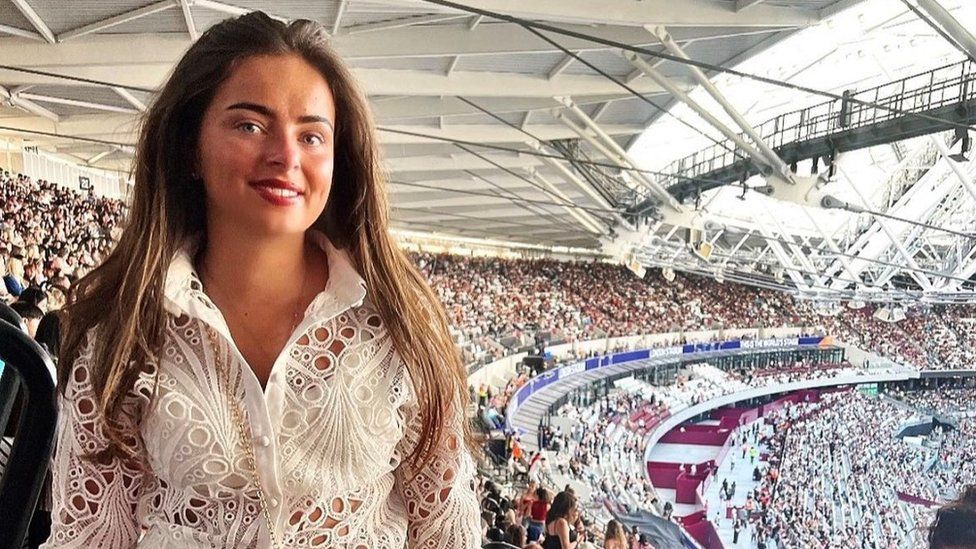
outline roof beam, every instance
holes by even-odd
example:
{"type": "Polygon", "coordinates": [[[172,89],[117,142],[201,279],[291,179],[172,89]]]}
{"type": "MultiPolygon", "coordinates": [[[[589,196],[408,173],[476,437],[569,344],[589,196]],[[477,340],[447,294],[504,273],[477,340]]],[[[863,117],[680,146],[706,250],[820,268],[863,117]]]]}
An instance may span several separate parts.
{"type": "Polygon", "coordinates": [[[56,152],[61,153],[72,154],[77,156],[90,157],[107,149],[111,151],[117,150],[113,147],[94,143],[76,142],[63,142],[55,144],[53,148],[56,152]]]}
{"type": "Polygon", "coordinates": [[[333,36],[337,35],[340,28],[342,19],[348,6],[349,0],[341,0],[339,4],[337,9],[335,18],[331,26],[331,33],[333,36]]]}
{"type": "MultiPolygon", "coordinates": [[[[731,10],[726,2],[711,0],[644,0],[637,2],[630,0],[614,0],[601,3],[598,10],[594,10],[594,4],[589,0],[535,0],[528,2],[521,0],[455,0],[456,3],[484,10],[531,20],[566,23],[627,25],[658,24],[672,26],[715,26],[722,27],[745,26],[806,26],[819,22],[819,13],[815,10],[765,5],[759,5],[742,12],[731,10]]],[[[428,4],[432,11],[457,13],[456,9],[428,4]]]]}
{"type": "Polygon", "coordinates": [[[138,40],[133,40],[133,35],[117,34],[88,35],[84,40],[74,41],[70,46],[30,43],[8,38],[0,39],[0,49],[3,53],[3,60],[5,64],[50,70],[67,70],[75,66],[83,66],[101,63],[108,65],[133,64],[166,64],[171,67],[178,61],[190,44],[186,34],[152,34],[138,35],[138,40]]]}
{"type": "MultiPolygon", "coordinates": [[[[442,220],[462,219],[466,221],[466,225],[470,226],[474,222],[478,222],[482,228],[500,228],[504,226],[515,227],[522,227],[531,231],[552,229],[551,224],[545,223],[541,224],[507,220],[494,217],[490,218],[480,215],[472,215],[456,213],[452,211],[438,210],[427,208],[412,208],[393,206],[393,210],[397,214],[397,218],[405,221],[418,223],[427,222],[433,223],[442,220]],[[402,213],[412,217],[406,218],[402,213]]],[[[537,221],[539,218],[529,218],[537,221]]]]}
{"type": "Polygon", "coordinates": [[[385,31],[402,28],[438,23],[455,20],[468,17],[464,15],[448,14],[442,14],[440,15],[431,15],[414,17],[403,19],[396,19],[388,21],[382,21],[354,26],[346,28],[344,35],[360,34],[368,32],[385,31]]]}
{"type": "MultiPolygon", "coordinates": [[[[19,93],[13,92],[1,86],[0,87],[0,97],[12,106],[16,107],[55,123],[59,121],[59,116],[51,111],[27,99],[20,97],[19,93]]],[[[4,125],[8,125],[9,119],[3,119],[4,125]]]]}
{"type": "MultiPolygon", "coordinates": [[[[422,173],[435,172],[474,170],[487,169],[491,167],[483,159],[469,154],[452,155],[448,158],[441,156],[421,155],[397,158],[387,158],[385,162],[387,169],[393,173],[400,174],[410,172],[418,172],[422,173]]],[[[485,156],[501,166],[512,170],[528,169],[544,165],[542,161],[537,157],[526,155],[497,155],[489,153],[485,156]]]]}
{"type": "MultiPolygon", "coordinates": [[[[591,144],[612,162],[625,169],[632,168],[639,168],[639,164],[619,144],[615,142],[602,126],[593,121],[570,97],[560,97],[559,99],[566,107],[568,112],[573,113],[583,126],[570,119],[566,113],[558,111],[552,113],[554,117],[591,144]]],[[[623,172],[632,174],[637,183],[655,195],[659,200],[673,211],[679,213],[683,212],[684,208],[658,181],[639,172],[623,172]]]]}
{"type": "Polygon", "coordinates": [[[27,2],[26,0],[10,0],[14,5],[24,16],[44,39],[48,43],[53,44],[57,41],[55,36],[47,25],[27,2]]]}
{"type": "Polygon", "coordinates": [[[821,19],[826,19],[834,16],[862,2],[864,0],[839,0],[835,3],[819,10],[819,15],[821,19]]]}
{"type": "Polygon", "coordinates": [[[449,63],[445,73],[446,76],[450,76],[456,67],[460,59],[460,56],[454,56],[449,63]]]}
{"type": "Polygon", "coordinates": [[[428,219],[445,215],[461,217],[469,217],[480,222],[495,224],[501,223],[513,225],[520,225],[539,229],[554,228],[548,222],[544,225],[539,224],[540,216],[527,213],[524,209],[510,202],[506,204],[501,204],[502,208],[496,209],[471,209],[472,204],[463,208],[451,208],[432,210],[426,207],[413,207],[393,205],[393,209],[406,211],[413,215],[413,220],[428,219]]]}
{"type": "Polygon", "coordinates": [[[763,2],[765,0],[736,0],[735,9],[736,12],[740,12],[747,9],[755,6],[763,2]]]}
{"type": "Polygon", "coordinates": [[[557,76],[561,73],[572,64],[575,59],[574,55],[565,55],[561,61],[554,67],[550,71],[546,77],[550,80],[557,76]]]}
{"type": "MultiPolygon", "coordinates": [[[[688,69],[700,84],[713,98],[744,133],[748,135],[760,153],[760,157],[753,159],[758,163],[764,162],[776,170],[778,175],[786,181],[793,182],[793,176],[789,168],[785,163],[760,136],[758,132],[740,113],[718,89],[711,82],[706,74],[697,67],[689,66],[688,69]]],[[[683,49],[676,43],[665,28],[661,27],[650,29],[672,54],[684,59],[690,59],[683,49]]]]}
{"type": "Polygon", "coordinates": [[[190,39],[195,42],[199,37],[190,7],[190,0],[176,0],[176,1],[181,9],[190,39]]]}
{"type": "MultiPolygon", "coordinates": [[[[504,72],[455,71],[450,76],[423,71],[376,69],[353,69],[356,75],[370,94],[416,96],[455,96],[525,98],[549,98],[564,94],[579,97],[618,94],[620,89],[617,85],[601,76],[581,75],[562,75],[550,80],[540,79],[532,75],[504,72]]],[[[663,87],[649,81],[635,83],[632,87],[640,94],[664,94],[663,87]]],[[[677,85],[683,89],[691,89],[690,81],[682,78],[677,85]]]]}
{"type": "MultiPolygon", "coordinates": [[[[139,119],[131,114],[108,114],[75,115],[65,118],[55,125],[35,117],[4,118],[2,125],[28,131],[56,132],[62,135],[103,139],[130,145],[136,141],[139,119]]],[[[438,138],[489,144],[509,143],[521,145],[526,136],[517,130],[500,124],[447,125],[444,129],[398,125],[380,125],[382,127],[430,136],[426,137],[406,135],[380,131],[380,140],[382,145],[406,145],[422,143],[441,144],[446,142],[438,138]]],[[[544,140],[575,138],[576,134],[563,125],[546,125],[530,126],[526,129],[544,140]]],[[[637,135],[645,130],[642,124],[603,125],[603,130],[612,135],[637,135]]],[[[21,102],[31,104],[39,109],[44,108],[18,97],[21,102]]],[[[58,117],[47,111],[52,116],[43,115],[52,120],[58,117]]]]}
{"type": "Polygon", "coordinates": [[[147,110],[147,105],[137,98],[129,91],[123,88],[113,87],[113,91],[128,102],[139,111],[143,112],[147,110]]]}
{"type": "MultiPolygon", "coordinates": [[[[75,115],[65,118],[55,125],[52,121],[57,121],[57,115],[52,114],[54,118],[43,119],[28,116],[2,119],[2,125],[13,128],[28,131],[37,131],[55,133],[62,135],[96,138],[127,143],[134,143],[138,126],[138,119],[132,115],[118,114],[95,114],[75,115]]],[[[0,97],[3,97],[6,90],[0,89],[0,97]]]]}
{"type": "MultiPolygon", "coordinates": [[[[194,0],[193,5],[197,7],[208,9],[230,15],[239,16],[249,13],[254,10],[240,7],[214,0],[194,0]]],[[[271,18],[286,23],[290,22],[288,18],[283,17],[268,13],[271,18]]]]}
{"type": "MultiPolygon", "coordinates": [[[[480,210],[484,211],[493,207],[505,207],[513,205],[512,197],[500,194],[494,197],[486,196],[475,196],[449,192],[443,195],[417,197],[416,201],[407,201],[396,195],[391,196],[391,202],[394,207],[429,207],[448,208],[464,206],[473,206],[472,201],[477,200],[480,210]]],[[[484,189],[485,194],[493,192],[493,189],[484,189]]],[[[524,216],[525,211],[520,209],[524,216]]],[[[550,200],[546,196],[545,200],[550,200]]]]}
{"type": "MultiPolygon", "coordinates": [[[[381,123],[392,120],[432,116],[451,116],[477,114],[482,112],[454,97],[436,97],[415,96],[393,98],[381,101],[372,101],[373,113],[381,123]]],[[[522,113],[529,111],[545,111],[562,105],[552,97],[528,98],[514,98],[466,96],[466,98],[486,110],[495,114],[522,113]]],[[[603,104],[611,101],[633,99],[632,94],[620,94],[580,97],[579,105],[603,104]]]]}
{"type": "Polygon", "coordinates": [[[101,152],[88,159],[86,162],[89,165],[93,165],[112,153],[115,149],[110,149],[101,152]]]}
{"type": "Polygon", "coordinates": [[[118,15],[88,24],[66,32],[62,33],[57,37],[59,41],[65,41],[99,31],[143,17],[176,7],[173,0],[159,0],[159,1],[144,7],[128,11],[118,15]]]}
{"type": "Polygon", "coordinates": [[[552,236],[525,235],[523,231],[516,232],[510,231],[505,232],[496,230],[471,229],[466,227],[448,227],[446,232],[440,223],[433,224],[395,219],[392,224],[395,229],[403,225],[414,225],[420,227],[401,227],[407,230],[430,233],[432,238],[436,238],[438,234],[481,239],[489,238],[495,240],[503,240],[517,244],[544,245],[554,246],[559,245],[578,245],[585,240],[579,236],[585,233],[577,233],[562,232],[552,236]]]}
{"type": "MultiPolygon", "coordinates": [[[[460,26],[446,25],[429,28],[406,27],[389,30],[380,42],[367,35],[342,35],[335,38],[335,48],[347,59],[385,59],[399,57],[437,57],[453,55],[496,55],[510,53],[554,53],[562,51],[539,39],[519,26],[505,23],[499,23],[488,26],[482,25],[470,31],[460,26]]],[[[563,25],[562,28],[602,39],[607,39],[637,46],[653,46],[657,43],[645,30],[636,26],[605,26],[563,25]]],[[[682,42],[728,38],[743,35],[789,30],[790,26],[774,27],[712,28],[678,27],[671,30],[675,40],[682,42]]],[[[573,52],[598,51],[610,51],[614,49],[590,40],[564,36],[559,39],[560,44],[573,52]]]]}
{"type": "MultiPolygon", "coordinates": [[[[558,209],[561,205],[556,201],[535,182],[521,176],[496,171],[487,175],[474,174],[469,177],[444,173],[439,177],[430,177],[421,179],[415,175],[398,174],[391,184],[391,193],[395,195],[397,200],[421,201],[436,196],[481,196],[487,194],[486,198],[493,199],[501,197],[511,202],[512,195],[518,195],[520,199],[544,202],[540,205],[548,206],[558,209]],[[404,181],[403,177],[409,177],[417,181],[404,181]],[[497,195],[496,192],[506,193],[507,196],[497,195]]],[[[579,191],[564,184],[565,192],[569,199],[580,202],[585,198],[579,191]]],[[[477,205],[481,203],[476,200],[468,203],[472,211],[477,211],[477,205]]]]}
{"type": "Polygon", "coordinates": [[[21,93],[20,96],[24,99],[46,103],[60,104],[87,108],[109,112],[136,114],[140,112],[134,109],[85,101],[28,93],[21,93]]]}
{"type": "Polygon", "coordinates": [[[531,175],[537,181],[543,184],[550,194],[553,200],[558,202],[562,202],[562,207],[571,217],[575,219],[584,230],[593,234],[600,235],[605,234],[605,229],[601,226],[601,222],[588,212],[576,209],[573,201],[555,185],[543,176],[537,172],[533,171],[531,175]]]}
{"type": "Polygon", "coordinates": [[[10,34],[9,35],[33,40],[44,41],[44,37],[35,32],[13,27],[8,25],[0,24],[0,33],[10,34]]]}
{"type": "MultiPolygon", "coordinates": [[[[460,25],[441,25],[430,27],[405,27],[385,31],[382,41],[369,33],[337,35],[333,39],[334,48],[347,60],[404,58],[546,53],[562,52],[517,26],[509,24],[482,25],[471,31],[460,25]]],[[[7,38],[0,40],[4,63],[53,70],[57,68],[67,69],[78,65],[165,64],[171,68],[192,44],[187,34],[89,34],[84,41],[75,41],[70,49],[53,45],[28,43],[7,38]]],[[[709,28],[678,27],[670,29],[673,39],[681,43],[787,30],[789,27],[709,28]]],[[[568,29],[605,39],[609,39],[637,46],[657,48],[657,40],[642,27],[598,27],[563,25],[568,29]]],[[[561,36],[559,43],[575,53],[590,51],[613,51],[613,49],[587,40],[561,36]]],[[[204,0],[195,0],[193,7],[206,7],[204,0]]],[[[20,30],[21,34],[38,35],[20,30]]]]}
{"type": "MultiPolygon", "coordinates": [[[[392,129],[408,131],[447,139],[489,144],[500,143],[522,143],[525,139],[525,135],[516,129],[501,125],[448,125],[443,129],[409,126],[383,126],[392,129]]],[[[546,125],[530,126],[526,130],[542,140],[567,139],[579,137],[574,131],[562,125],[546,125]]],[[[433,143],[442,142],[437,139],[398,134],[380,131],[381,141],[385,144],[433,143]]],[[[641,124],[622,125],[602,125],[603,131],[611,135],[635,135],[643,132],[646,128],[641,124]]]]}
{"type": "Polygon", "coordinates": [[[600,104],[594,112],[591,118],[594,122],[598,121],[598,120],[606,111],[610,105],[612,101],[607,101],[600,104]]]}
{"type": "MultiPolygon", "coordinates": [[[[575,97],[618,95],[620,91],[616,84],[600,76],[590,75],[562,75],[552,80],[540,79],[530,74],[503,72],[456,71],[449,75],[421,70],[403,70],[360,68],[352,70],[369,95],[498,97],[529,98],[550,98],[557,95],[570,94],[575,97]]],[[[158,88],[165,80],[173,66],[162,63],[147,65],[115,64],[105,63],[59,69],[64,74],[114,83],[119,85],[150,89],[158,88]]],[[[77,83],[55,77],[0,70],[0,81],[12,86],[44,84],[73,85],[77,83]]],[[[665,93],[661,86],[648,80],[633,83],[632,87],[639,93],[646,95],[665,93]]],[[[682,89],[689,90],[693,87],[688,79],[672,79],[682,89]]]]}
{"type": "Polygon", "coordinates": [[[946,30],[950,37],[957,41],[960,45],[968,54],[970,58],[976,59],[976,37],[964,26],[946,9],[938,2],[934,0],[918,0],[919,6],[925,11],[946,30]]]}

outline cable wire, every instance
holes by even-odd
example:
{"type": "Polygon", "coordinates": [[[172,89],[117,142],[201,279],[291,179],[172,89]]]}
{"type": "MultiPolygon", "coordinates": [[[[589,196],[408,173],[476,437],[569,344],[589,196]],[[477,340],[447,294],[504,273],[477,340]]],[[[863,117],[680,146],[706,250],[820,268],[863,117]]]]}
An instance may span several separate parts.
{"type": "Polygon", "coordinates": [[[687,127],[698,133],[713,143],[729,152],[734,156],[744,159],[748,159],[737,151],[728,147],[722,142],[707,134],[702,130],[655,103],[626,84],[592,64],[555,41],[549,38],[532,28],[522,25],[525,29],[562,51],[563,53],[571,56],[576,60],[628,92],[659,112],[671,117],[687,127]]]}
{"type": "Polygon", "coordinates": [[[856,104],[890,112],[896,114],[937,122],[955,128],[976,129],[976,127],[920,113],[907,112],[892,106],[874,103],[851,96],[845,97],[839,94],[783,81],[709,63],[685,58],[584,33],[483,9],[460,4],[447,0],[420,0],[420,1],[516,24],[523,27],[528,27],[607,46],[695,67],[705,70],[723,73],[784,88],[856,104]]]}
{"type": "Polygon", "coordinates": [[[954,38],[945,31],[935,22],[907,0],[901,0],[903,4],[907,6],[918,18],[924,22],[934,30],[951,45],[965,56],[972,62],[976,63],[976,59],[954,38]]]}
{"type": "MultiPolygon", "coordinates": [[[[565,160],[564,155],[548,153],[529,149],[521,149],[499,145],[462,140],[418,132],[408,130],[396,129],[378,125],[376,130],[385,132],[440,141],[453,144],[460,144],[468,146],[479,147],[506,152],[511,152],[544,158],[548,158],[560,160],[565,160]]],[[[657,176],[718,185],[724,185],[726,182],[704,178],[683,175],[640,168],[631,168],[609,163],[583,159],[574,159],[575,162],[599,167],[657,176]]]]}
{"type": "Polygon", "coordinates": [[[50,72],[41,70],[3,64],[0,64],[0,70],[4,70],[54,78],[64,79],[65,80],[102,86],[115,87],[132,91],[136,91],[148,93],[157,93],[155,89],[133,86],[124,84],[110,83],[103,81],[81,77],[50,72]]]}

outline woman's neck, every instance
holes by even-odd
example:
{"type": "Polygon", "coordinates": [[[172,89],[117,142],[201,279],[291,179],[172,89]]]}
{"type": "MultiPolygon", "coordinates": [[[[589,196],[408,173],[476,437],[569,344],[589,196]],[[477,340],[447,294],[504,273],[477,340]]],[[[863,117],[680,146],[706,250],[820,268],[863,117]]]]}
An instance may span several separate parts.
{"type": "Polygon", "coordinates": [[[216,231],[208,231],[206,248],[199,259],[206,285],[217,288],[222,296],[234,296],[235,300],[254,306],[264,307],[290,302],[303,290],[304,282],[313,268],[313,254],[309,253],[304,233],[273,238],[257,238],[247,235],[216,231]]]}

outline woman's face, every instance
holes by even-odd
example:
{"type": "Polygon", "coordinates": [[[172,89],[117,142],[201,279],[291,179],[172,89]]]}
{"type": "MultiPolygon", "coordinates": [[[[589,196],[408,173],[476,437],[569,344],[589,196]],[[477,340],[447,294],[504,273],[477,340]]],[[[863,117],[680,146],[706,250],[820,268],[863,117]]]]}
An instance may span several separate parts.
{"type": "Polygon", "coordinates": [[[328,83],[316,69],[296,54],[275,56],[255,56],[242,60],[219,88],[204,114],[201,126],[196,172],[203,179],[207,197],[207,221],[212,230],[217,226],[255,236],[279,236],[302,233],[312,225],[325,208],[332,181],[334,153],[335,102],[328,83]]]}

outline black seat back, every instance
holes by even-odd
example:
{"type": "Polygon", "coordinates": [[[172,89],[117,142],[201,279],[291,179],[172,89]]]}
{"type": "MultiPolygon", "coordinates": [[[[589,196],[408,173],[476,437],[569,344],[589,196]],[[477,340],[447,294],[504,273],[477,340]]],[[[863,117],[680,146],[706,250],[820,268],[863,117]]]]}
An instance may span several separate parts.
{"type": "Polygon", "coordinates": [[[21,547],[27,534],[28,527],[44,482],[53,446],[57,417],[55,369],[49,356],[19,328],[0,320],[0,359],[3,363],[3,370],[0,374],[0,423],[5,435],[13,435],[9,458],[0,478],[0,548],[21,547]],[[14,418],[15,424],[7,425],[9,418],[14,418]]]}
{"type": "Polygon", "coordinates": [[[4,321],[12,325],[17,327],[26,332],[26,326],[21,316],[12,308],[7,304],[1,301],[0,302],[0,321],[4,321]]]}

